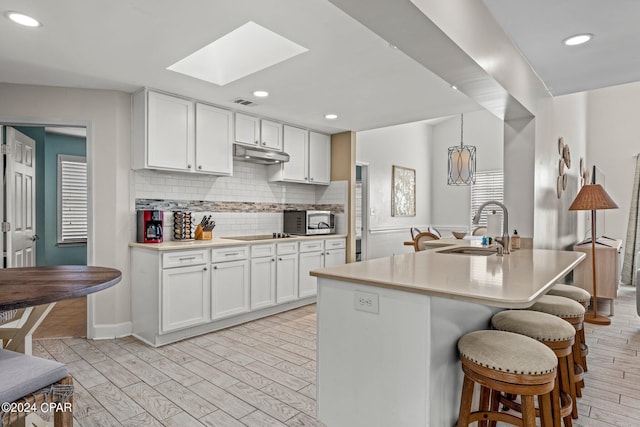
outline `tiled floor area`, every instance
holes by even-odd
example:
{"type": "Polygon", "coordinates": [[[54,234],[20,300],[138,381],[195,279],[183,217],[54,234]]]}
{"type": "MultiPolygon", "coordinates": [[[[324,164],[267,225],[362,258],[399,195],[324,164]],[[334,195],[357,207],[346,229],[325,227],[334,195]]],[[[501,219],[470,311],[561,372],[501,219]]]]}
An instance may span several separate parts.
{"type": "MultiPolygon", "coordinates": [[[[315,357],[316,339],[315,305],[302,308],[214,333],[154,349],[132,338],[103,341],[89,341],[81,339],[43,340],[34,343],[34,354],[68,363],[76,385],[74,412],[76,426],[213,426],[217,427],[322,426],[315,418],[315,357]]],[[[589,348],[589,372],[585,375],[586,387],[578,404],[581,418],[573,424],[577,427],[640,427],[640,317],[636,314],[635,288],[621,287],[610,327],[586,325],[589,348]]],[[[607,304],[600,304],[606,314],[607,304]]]]}

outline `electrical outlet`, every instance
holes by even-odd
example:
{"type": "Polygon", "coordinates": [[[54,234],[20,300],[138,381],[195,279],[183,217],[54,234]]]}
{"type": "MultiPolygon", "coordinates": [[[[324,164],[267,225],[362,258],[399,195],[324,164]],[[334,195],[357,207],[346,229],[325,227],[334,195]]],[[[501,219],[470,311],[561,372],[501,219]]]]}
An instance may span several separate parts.
{"type": "Polygon", "coordinates": [[[365,292],[356,291],[354,295],[354,303],[355,309],[359,311],[363,311],[375,314],[379,314],[379,298],[378,294],[365,292]]]}

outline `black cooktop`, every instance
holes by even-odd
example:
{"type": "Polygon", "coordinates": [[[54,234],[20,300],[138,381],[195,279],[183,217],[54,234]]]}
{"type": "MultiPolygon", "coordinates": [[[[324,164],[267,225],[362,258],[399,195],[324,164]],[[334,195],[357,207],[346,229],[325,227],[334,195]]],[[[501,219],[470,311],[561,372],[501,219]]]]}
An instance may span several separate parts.
{"type": "Polygon", "coordinates": [[[238,240],[245,241],[249,241],[266,240],[273,239],[288,238],[292,236],[282,233],[273,233],[275,234],[259,235],[243,236],[225,237],[228,239],[238,240]]]}

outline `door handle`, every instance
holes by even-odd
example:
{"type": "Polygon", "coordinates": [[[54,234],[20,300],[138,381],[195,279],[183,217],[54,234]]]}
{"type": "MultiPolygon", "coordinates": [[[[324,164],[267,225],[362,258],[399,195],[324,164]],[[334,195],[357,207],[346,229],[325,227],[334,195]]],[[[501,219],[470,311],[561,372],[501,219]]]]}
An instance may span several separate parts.
{"type": "Polygon", "coordinates": [[[31,238],[32,241],[36,241],[40,239],[38,235],[36,234],[34,234],[31,238]]]}

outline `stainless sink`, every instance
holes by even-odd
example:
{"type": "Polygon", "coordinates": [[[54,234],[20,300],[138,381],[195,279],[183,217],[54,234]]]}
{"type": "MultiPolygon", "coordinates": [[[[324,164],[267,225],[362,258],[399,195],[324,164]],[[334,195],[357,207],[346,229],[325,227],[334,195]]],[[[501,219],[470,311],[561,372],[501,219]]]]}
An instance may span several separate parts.
{"type": "Polygon", "coordinates": [[[498,253],[496,248],[465,247],[457,247],[455,248],[447,249],[438,251],[438,253],[449,254],[456,254],[478,256],[489,256],[498,253]]]}

